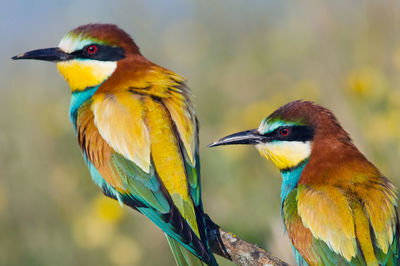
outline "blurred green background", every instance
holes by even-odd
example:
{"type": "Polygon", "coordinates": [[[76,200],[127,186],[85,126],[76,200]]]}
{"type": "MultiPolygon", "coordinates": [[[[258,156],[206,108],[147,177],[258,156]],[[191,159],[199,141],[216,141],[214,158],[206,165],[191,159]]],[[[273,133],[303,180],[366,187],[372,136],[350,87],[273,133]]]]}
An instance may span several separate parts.
{"type": "MultiPolygon", "coordinates": [[[[370,1],[342,0],[332,1],[313,0],[303,1],[230,0],[218,1],[157,0],[139,1],[61,1],[2,1],[0,13],[0,208],[0,265],[173,265],[173,260],[163,234],[143,216],[104,197],[91,180],[81,155],[67,114],[70,94],[68,86],[52,64],[32,61],[12,62],[9,57],[28,50],[55,46],[64,33],[78,25],[90,22],[111,22],[119,25],[134,37],[146,57],[185,76],[195,96],[194,101],[201,126],[200,136],[204,204],[206,212],[222,227],[266,249],[289,262],[293,262],[288,242],[281,225],[279,192],[281,180],[277,169],[258,155],[253,147],[206,148],[207,144],[229,133],[257,127],[260,121],[273,110],[291,100],[298,99],[313,100],[333,110],[359,147],[396,185],[400,185],[400,1],[370,1]]],[[[221,265],[230,265],[226,260],[220,259],[221,265]]]]}

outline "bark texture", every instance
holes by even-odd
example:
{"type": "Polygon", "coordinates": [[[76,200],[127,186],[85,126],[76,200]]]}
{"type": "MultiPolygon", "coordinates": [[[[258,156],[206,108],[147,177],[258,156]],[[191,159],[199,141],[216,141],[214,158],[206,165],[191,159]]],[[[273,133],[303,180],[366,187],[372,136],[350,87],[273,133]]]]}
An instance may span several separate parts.
{"type": "Polygon", "coordinates": [[[264,265],[285,266],[290,265],[255,245],[247,242],[233,234],[225,231],[217,225],[206,215],[206,225],[208,229],[208,235],[210,242],[211,248],[214,253],[223,257],[239,265],[264,265]]]}

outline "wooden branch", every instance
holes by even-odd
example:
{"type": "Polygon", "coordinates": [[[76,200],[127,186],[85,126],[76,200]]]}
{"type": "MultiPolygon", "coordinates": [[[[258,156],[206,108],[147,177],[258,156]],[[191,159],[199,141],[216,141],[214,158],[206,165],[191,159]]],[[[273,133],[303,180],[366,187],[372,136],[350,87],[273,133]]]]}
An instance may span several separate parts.
{"type": "Polygon", "coordinates": [[[206,215],[206,225],[208,229],[208,236],[213,253],[217,254],[239,265],[262,265],[285,266],[290,265],[260,248],[257,245],[251,244],[241,239],[232,233],[226,232],[217,225],[206,215]]]}

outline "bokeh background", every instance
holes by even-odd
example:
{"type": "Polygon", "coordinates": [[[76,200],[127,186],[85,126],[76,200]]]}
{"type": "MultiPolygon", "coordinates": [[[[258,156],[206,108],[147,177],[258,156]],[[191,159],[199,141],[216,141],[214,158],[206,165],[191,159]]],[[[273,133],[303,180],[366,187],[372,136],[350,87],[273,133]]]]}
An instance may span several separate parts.
{"type": "MultiPolygon", "coordinates": [[[[281,180],[278,170],[259,156],[253,147],[206,148],[207,144],[229,133],[257,127],[260,121],[273,110],[291,100],[300,99],[313,100],[333,110],[359,147],[396,185],[400,187],[400,2],[395,0],[370,1],[352,0],[323,1],[319,0],[298,1],[234,0],[203,1],[169,0],[125,1],[119,0],[73,1],[9,1],[1,0],[0,23],[0,265],[175,265],[162,232],[141,215],[104,197],[92,182],[81,155],[67,114],[70,94],[67,84],[57,72],[55,65],[43,62],[26,61],[12,62],[9,57],[28,50],[55,46],[64,33],[78,25],[93,22],[111,22],[119,25],[134,37],[146,57],[185,76],[195,96],[194,101],[200,122],[201,156],[204,204],[207,213],[224,228],[292,263],[291,251],[281,225],[279,192],[281,180]]],[[[228,261],[219,258],[221,265],[231,265],[228,261]]]]}

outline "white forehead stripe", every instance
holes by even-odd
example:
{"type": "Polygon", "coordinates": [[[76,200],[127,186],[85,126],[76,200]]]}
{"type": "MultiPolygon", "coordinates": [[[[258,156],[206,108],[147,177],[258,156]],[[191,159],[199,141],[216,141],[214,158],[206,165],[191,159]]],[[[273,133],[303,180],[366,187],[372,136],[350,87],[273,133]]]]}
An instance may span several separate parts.
{"type": "Polygon", "coordinates": [[[58,45],[58,47],[62,50],[67,53],[71,53],[75,51],[80,50],[87,45],[93,42],[92,40],[83,39],[79,36],[75,36],[67,35],[61,39],[58,45]]]}
{"type": "Polygon", "coordinates": [[[271,132],[282,126],[293,126],[298,124],[293,122],[288,122],[280,120],[275,120],[277,121],[270,122],[266,119],[264,119],[261,123],[258,129],[258,132],[262,134],[266,134],[271,132]]]}

